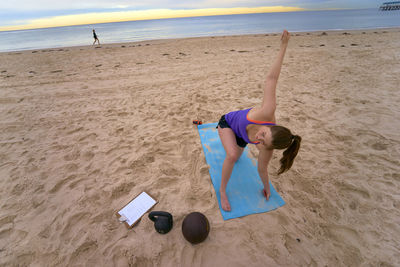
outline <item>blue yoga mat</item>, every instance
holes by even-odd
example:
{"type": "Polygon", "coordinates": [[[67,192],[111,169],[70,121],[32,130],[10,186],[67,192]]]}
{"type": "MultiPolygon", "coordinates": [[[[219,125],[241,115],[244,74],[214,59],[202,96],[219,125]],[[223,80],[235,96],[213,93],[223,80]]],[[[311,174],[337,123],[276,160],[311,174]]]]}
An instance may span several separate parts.
{"type": "Polygon", "coordinates": [[[220,195],[219,191],[221,180],[222,165],[225,158],[225,151],[221,142],[216,127],[218,123],[198,125],[198,129],[202,145],[209,168],[211,178],[218,200],[221,213],[224,220],[227,220],[252,214],[265,212],[273,210],[284,205],[284,201],[270,183],[270,187],[271,195],[268,202],[262,193],[263,185],[257,170],[257,160],[249,158],[249,149],[246,147],[241,157],[236,163],[233,169],[232,174],[227,187],[227,193],[231,208],[230,212],[224,211],[221,207],[220,195]]]}

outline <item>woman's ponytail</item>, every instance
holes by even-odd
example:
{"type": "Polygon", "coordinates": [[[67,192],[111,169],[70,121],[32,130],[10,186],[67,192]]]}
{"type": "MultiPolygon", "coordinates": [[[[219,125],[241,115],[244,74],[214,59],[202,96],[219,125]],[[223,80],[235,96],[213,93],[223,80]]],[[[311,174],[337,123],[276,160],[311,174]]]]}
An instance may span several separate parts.
{"type": "Polygon", "coordinates": [[[280,164],[281,164],[278,174],[279,175],[286,171],[290,169],[297,154],[299,150],[301,141],[302,139],[301,137],[297,135],[293,135],[292,137],[292,141],[288,148],[283,152],[283,156],[280,160],[280,164]]]}

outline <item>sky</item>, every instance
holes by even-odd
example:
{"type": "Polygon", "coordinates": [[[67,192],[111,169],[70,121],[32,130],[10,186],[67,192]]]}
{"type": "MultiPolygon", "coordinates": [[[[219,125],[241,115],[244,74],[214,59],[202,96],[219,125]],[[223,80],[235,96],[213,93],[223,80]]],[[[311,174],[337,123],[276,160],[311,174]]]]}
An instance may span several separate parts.
{"type": "Polygon", "coordinates": [[[317,10],[342,9],[373,8],[378,8],[383,1],[367,0],[307,0],[301,1],[287,0],[176,0],[0,0],[0,31],[53,27],[86,24],[153,19],[183,17],[253,13],[282,12],[317,10]]]}

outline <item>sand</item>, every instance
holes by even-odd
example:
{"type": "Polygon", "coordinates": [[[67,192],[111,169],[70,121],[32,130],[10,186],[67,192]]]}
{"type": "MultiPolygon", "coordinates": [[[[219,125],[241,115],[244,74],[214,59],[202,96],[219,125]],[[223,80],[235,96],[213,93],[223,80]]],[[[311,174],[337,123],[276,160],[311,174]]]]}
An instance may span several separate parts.
{"type": "MultiPolygon", "coordinates": [[[[217,121],[222,114],[230,111],[260,105],[265,75],[278,49],[279,35],[272,34],[148,41],[146,42],[0,53],[0,266],[400,266],[400,105],[400,28],[359,31],[293,33],[284,62],[277,92],[277,121],[303,137],[302,147],[292,169],[280,176],[276,176],[281,152],[275,151],[270,167],[270,179],[287,204],[274,211],[226,221],[222,219],[196,127],[192,123],[192,119],[201,119],[205,123],[217,121]],[[174,217],[174,229],[166,235],[156,233],[152,222],[145,216],[132,231],[118,222],[115,213],[133,197],[143,191],[148,192],[159,201],[154,210],[170,211],[174,217]],[[182,237],[181,226],[184,216],[193,211],[203,212],[211,222],[211,232],[205,242],[193,246],[182,237]]],[[[251,147],[252,156],[257,156],[256,148],[251,147]]]]}

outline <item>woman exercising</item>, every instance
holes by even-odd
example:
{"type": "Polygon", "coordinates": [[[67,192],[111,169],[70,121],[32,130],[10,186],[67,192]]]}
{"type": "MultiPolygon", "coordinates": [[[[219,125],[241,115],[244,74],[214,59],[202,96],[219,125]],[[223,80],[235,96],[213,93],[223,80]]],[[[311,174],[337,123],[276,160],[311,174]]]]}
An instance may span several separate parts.
{"type": "Polygon", "coordinates": [[[276,125],[275,115],[276,103],[276,88],[281,69],[282,64],[290,36],[289,32],[284,29],[281,38],[280,50],[267,75],[264,91],[263,101],[260,107],[256,107],[249,109],[230,112],[222,116],[218,124],[218,131],[221,141],[226,152],[226,156],[223,164],[220,191],[222,209],[229,212],[231,209],[226,192],[226,188],[232,172],[235,163],[240,157],[247,143],[255,144],[259,151],[258,162],[258,172],[264,186],[263,193],[267,200],[269,200],[270,194],[270,190],[268,172],[268,165],[272,156],[274,149],[286,149],[280,161],[281,166],[278,172],[278,175],[290,169],[297,154],[300,147],[301,137],[293,134],[285,127],[276,125]]]}

